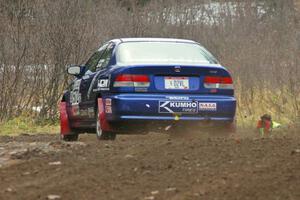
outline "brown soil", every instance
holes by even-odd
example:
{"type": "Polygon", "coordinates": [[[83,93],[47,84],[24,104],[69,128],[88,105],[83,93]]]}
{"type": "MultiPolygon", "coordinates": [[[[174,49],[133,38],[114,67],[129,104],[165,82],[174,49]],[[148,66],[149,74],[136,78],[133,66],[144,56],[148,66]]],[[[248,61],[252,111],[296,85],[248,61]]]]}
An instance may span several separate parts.
{"type": "Polygon", "coordinates": [[[0,137],[0,199],[130,199],[170,199],[174,200],[191,199],[263,199],[300,199],[300,136],[278,136],[273,138],[233,137],[228,138],[194,135],[173,137],[172,135],[151,133],[147,135],[130,135],[118,136],[117,141],[97,141],[95,135],[81,135],[78,143],[62,143],[56,135],[45,135],[9,137],[0,137]]]}

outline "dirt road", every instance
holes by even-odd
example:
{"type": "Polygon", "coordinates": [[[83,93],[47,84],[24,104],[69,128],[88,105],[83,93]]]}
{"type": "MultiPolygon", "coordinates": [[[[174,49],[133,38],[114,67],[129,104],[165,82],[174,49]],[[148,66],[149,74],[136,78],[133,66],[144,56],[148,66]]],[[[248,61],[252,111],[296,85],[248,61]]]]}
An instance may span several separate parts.
{"type": "Polygon", "coordinates": [[[208,137],[204,135],[174,136],[153,133],[146,135],[119,136],[115,142],[98,142],[95,135],[81,135],[79,141],[74,143],[65,143],[60,141],[56,135],[20,136],[16,137],[0,137],[0,199],[93,199],[149,199],[170,199],[174,200],[191,199],[281,199],[300,200],[300,135],[260,139],[239,136],[240,139],[216,137],[208,137]]]}

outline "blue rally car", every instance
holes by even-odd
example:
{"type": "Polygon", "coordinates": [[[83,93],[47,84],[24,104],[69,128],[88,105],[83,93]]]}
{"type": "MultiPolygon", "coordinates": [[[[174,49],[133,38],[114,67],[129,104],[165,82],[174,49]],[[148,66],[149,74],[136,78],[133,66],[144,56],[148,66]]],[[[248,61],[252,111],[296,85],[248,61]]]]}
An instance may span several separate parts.
{"type": "Polygon", "coordinates": [[[78,134],[86,132],[96,132],[98,140],[114,140],[117,133],[129,133],[135,130],[144,131],[160,128],[172,124],[181,128],[185,125],[198,127],[201,132],[201,127],[209,125],[221,127],[229,131],[234,127],[236,100],[234,96],[233,81],[228,71],[218,63],[214,56],[198,43],[190,40],[155,38],[123,38],[109,41],[99,48],[84,65],[70,65],[67,70],[69,74],[74,75],[75,78],[69,88],[64,94],[60,106],[61,135],[64,140],[71,141],[78,139],[78,134]]]}

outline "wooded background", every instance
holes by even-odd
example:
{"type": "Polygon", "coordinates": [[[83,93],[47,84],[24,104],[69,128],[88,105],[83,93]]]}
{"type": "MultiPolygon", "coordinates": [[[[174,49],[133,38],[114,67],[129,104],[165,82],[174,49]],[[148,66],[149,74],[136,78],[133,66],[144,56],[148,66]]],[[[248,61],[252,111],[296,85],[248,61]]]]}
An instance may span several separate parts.
{"type": "Polygon", "coordinates": [[[0,121],[5,121],[24,114],[35,119],[58,119],[57,105],[71,77],[65,73],[65,66],[72,63],[77,64],[84,63],[91,53],[107,40],[120,37],[168,37],[192,39],[201,43],[215,55],[231,72],[234,78],[238,103],[238,118],[242,124],[255,119],[265,112],[269,113],[280,120],[289,123],[295,121],[300,114],[300,0],[220,0],[214,1],[202,0],[0,0],[0,121]]]}

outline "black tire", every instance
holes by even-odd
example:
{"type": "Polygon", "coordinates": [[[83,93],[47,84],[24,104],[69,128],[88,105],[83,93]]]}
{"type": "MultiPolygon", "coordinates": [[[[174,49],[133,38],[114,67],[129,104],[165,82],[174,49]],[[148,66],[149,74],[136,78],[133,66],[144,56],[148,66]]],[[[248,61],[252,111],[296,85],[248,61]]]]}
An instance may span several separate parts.
{"type": "Polygon", "coordinates": [[[103,131],[101,128],[100,120],[98,118],[98,111],[97,109],[96,118],[96,135],[98,140],[115,140],[116,138],[116,133],[109,131],[103,131]]]}
{"type": "Polygon", "coordinates": [[[78,140],[78,136],[80,136],[76,133],[73,134],[63,135],[61,137],[62,140],[69,142],[73,141],[77,141],[78,140]]]}

